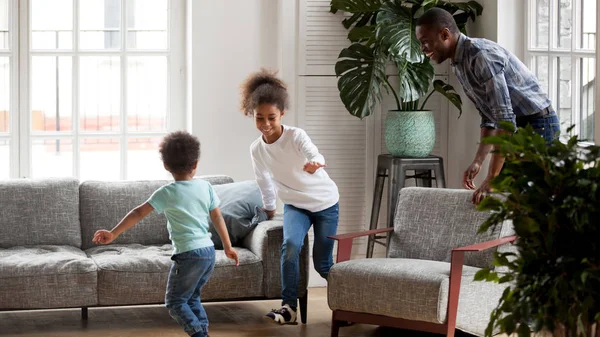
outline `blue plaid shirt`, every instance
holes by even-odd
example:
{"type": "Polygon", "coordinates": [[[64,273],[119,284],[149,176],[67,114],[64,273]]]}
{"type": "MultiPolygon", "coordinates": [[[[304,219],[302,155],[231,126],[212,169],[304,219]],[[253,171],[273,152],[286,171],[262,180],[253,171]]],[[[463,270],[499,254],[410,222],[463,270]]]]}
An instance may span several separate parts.
{"type": "Polygon", "coordinates": [[[516,117],[531,115],[551,106],[551,102],[536,78],[526,66],[514,55],[499,45],[486,39],[470,38],[461,33],[458,41],[452,66],[453,71],[468,97],[473,101],[482,118],[481,127],[496,128],[499,121],[509,121],[516,125],[516,117]]]}

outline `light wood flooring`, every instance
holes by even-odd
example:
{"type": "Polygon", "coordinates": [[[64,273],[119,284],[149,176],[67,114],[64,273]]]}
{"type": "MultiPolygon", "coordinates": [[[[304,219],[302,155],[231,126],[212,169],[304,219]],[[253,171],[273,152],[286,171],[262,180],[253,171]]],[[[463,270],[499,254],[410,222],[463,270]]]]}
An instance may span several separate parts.
{"type": "MultiPolygon", "coordinates": [[[[82,336],[97,337],[135,337],[141,336],[158,337],[183,337],[187,336],[162,306],[136,306],[129,307],[90,308],[88,321],[82,321],[80,309],[0,312],[0,336],[41,337],[78,337],[82,336]]],[[[280,305],[279,300],[269,301],[206,303],[205,307],[210,320],[210,337],[252,337],[256,336],[291,337],[326,337],[330,335],[331,312],[327,304],[326,288],[309,288],[308,321],[306,325],[288,326],[280,326],[263,320],[261,316],[280,305]]],[[[371,336],[408,336],[429,337],[434,335],[357,324],[353,326],[340,328],[340,336],[364,337],[371,336]]]]}

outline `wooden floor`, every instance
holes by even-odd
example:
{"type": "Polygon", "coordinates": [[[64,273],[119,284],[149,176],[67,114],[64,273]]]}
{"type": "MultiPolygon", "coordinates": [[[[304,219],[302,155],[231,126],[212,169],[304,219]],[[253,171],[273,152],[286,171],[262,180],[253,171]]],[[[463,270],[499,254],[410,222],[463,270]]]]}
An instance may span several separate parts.
{"type": "MultiPolygon", "coordinates": [[[[100,308],[90,308],[88,322],[81,320],[80,310],[52,310],[0,312],[0,336],[73,337],[77,336],[104,337],[183,337],[187,336],[162,306],[138,306],[134,307],[100,308]]],[[[326,288],[311,288],[309,292],[308,321],[306,325],[288,326],[280,326],[263,320],[261,316],[280,305],[280,301],[270,301],[211,303],[204,304],[210,320],[210,337],[216,337],[287,336],[324,337],[330,335],[331,312],[327,304],[326,288]]],[[[429,337],[433,335],[382,328],[366,325],[355,325],[340,329],[340,336],[410,336],[429,337]]]]}

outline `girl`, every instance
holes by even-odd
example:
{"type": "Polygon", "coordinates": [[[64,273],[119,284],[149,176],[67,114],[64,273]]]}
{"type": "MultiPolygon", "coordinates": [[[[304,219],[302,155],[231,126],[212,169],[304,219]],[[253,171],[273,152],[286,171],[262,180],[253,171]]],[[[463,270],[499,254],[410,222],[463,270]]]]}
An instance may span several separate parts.
{"type": "Polygon", "coordinates": [[[277,195],[285,205],[283,232],[284,236],[281,253],[282,297],[282,307],[267,314],[266,319],[281,324],[297,324],[297,295],[300,272],[299,256],[305,237],[310,227],[314,224],[314,236],[313,259],[315,268],[323,278],[327,279],[329,270],[333,264],[332,252],[334,243],[328,236],[336,234],[339,214],[339,195],[337,186],[324,170],[325,160],[303,129],[280,124],[287,110],[289,99],[285,84],[272,73],[263,69],[259,72],[250,75],[242,85],[241,109],[245,115],[254,117],[256,127],[262,134],[250,147],[255,176],[261,190],[265,210],[270,218],[275,214],[277,195]]]}

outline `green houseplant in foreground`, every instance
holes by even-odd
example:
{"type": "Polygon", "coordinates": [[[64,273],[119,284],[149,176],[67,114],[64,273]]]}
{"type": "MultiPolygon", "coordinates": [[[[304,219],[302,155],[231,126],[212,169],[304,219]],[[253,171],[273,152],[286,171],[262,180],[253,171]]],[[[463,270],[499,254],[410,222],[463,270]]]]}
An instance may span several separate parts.
{"type": "MultiPolygon", "coordinates": [[[[475,278],[509,284],[492,316],[487,332],[488,337],[499,330],[508,334],[515,332],[520,336],[530,336],[530,330],[550,332],[555,336],[600,336],[600,208],[600,167],[599,163],[600,147],[592,146],[583,149],[579,147],[577,137],[573,137],[565,144],[558,140],[548,147],[543,139],[529,126],[512,135],[508,134],[484,139],[486,143],[496,145],[498,151],[507,158],[504,169],[492,182],[495,196],[486,198],[479,206],[481,210],[492,211],[492,215],[481,227],[480,232],[489,230],[506,220],[512,220],[518,238],[514,246],[519,251],[516,255],[508,252],[496,254],[495,265],[508,269],[508,273],[496,273],[482,269],[475,278]]],[[[511,123],[501,125],[506,131],[515,132],[511,123]]]]}
{"type": "Polygon", "coordinates": [[[433,113],[423,109],[427,101],[433,91],[443,94],[462,114],[462,102],[460,97],[451,86],[440,80],[434,81],[434,69],[429,60],[420,50],[420,44],[415,35],[415,28],[418,17],[425,11],[434,7],[442,8],[452,13],[460,29],[466,33],[466,24],[469,19],[473,20],[482,13],[483,8],[475,1],[453,3],[439,0],[331,0],[331,12],[342,11],[353,14],[342,22],[345,28],[349,29],[348,38],[353,44],[341,51],[335,67],[341,99],[349,113],[362,119],[372,114],[378,102],[381,102],[383,91],[392,92],[397,107],[387,114],[385,136],[387,149],[394,155],[403,156],[424,157],[430,154],[435,142],[435,130],[433,113]],[[390,81],[387,68],[390,64],[394,65],[393,75],[399,78],[393,81],[400,84],[396,90],[390,81]]]}

